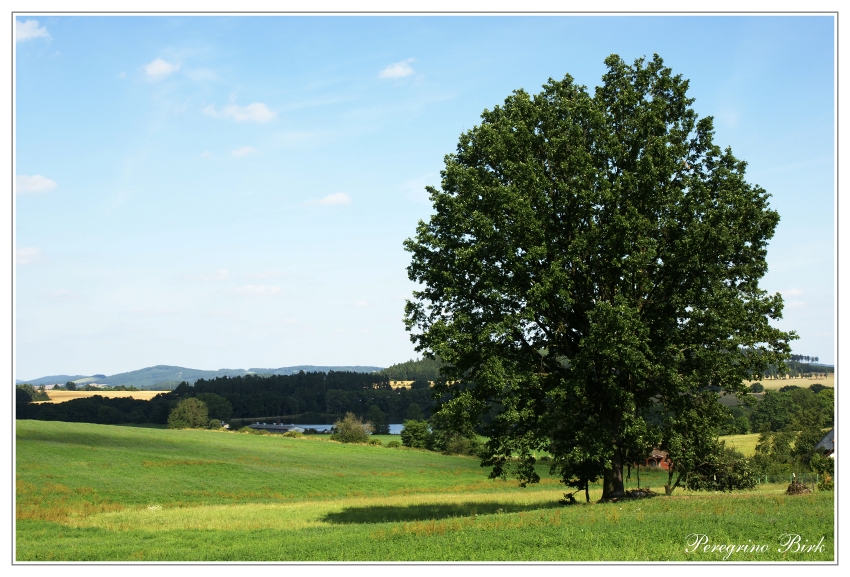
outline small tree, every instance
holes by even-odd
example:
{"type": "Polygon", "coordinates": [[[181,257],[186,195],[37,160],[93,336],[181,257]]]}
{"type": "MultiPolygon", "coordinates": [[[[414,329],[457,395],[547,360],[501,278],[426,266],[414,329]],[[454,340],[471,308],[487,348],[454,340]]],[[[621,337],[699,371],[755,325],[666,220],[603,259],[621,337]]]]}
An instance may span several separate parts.
{"type": "Polygon", "coordinates": [[[203,428],[208,426],[209,422],[208,410],[205,404],[200,400],[196,398],[190,397],[179,402],[176,407],[172,410],[168,418],[168,427],[177,429],[190,428],[203,428]]]}
{"type": "Polygon", "coordinates": [[[404,427],[401,432],[402,444],[407,447],[429,449],[431,445],[432,435],[427,421],[421,420],[405,420],[404,427]]]}
{"type": "Polygon", "coordinates": [[[66,390],[73,391],[77,389],[76,383],[72,381],[70,381],[66,383],[65,388],[66,390]]]}
{"type": "Polygon", "coordinates": [[[389,426],[386,420],[385,413],[376,405],[371,405],[366,414],[366,420],[373,425],[375,434],[389,434],[389,426]]]}
{"type": "Polygon", "coordinates": [[[331,436],[331,439],[337,441],[345,443],[368,443],[369,439],[369,435],[373,430],[371,423],[365,423],[351,412],[347,412],[344,418],[334,423],[334,432],[331,436]]]}

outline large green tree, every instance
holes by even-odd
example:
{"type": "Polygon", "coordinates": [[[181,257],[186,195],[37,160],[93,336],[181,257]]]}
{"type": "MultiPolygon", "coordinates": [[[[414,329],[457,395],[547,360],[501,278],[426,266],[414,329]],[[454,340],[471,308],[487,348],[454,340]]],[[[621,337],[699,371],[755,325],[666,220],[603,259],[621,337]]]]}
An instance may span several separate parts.
{"type": "Polygon", "coordinates": [[[688,81],[672,73],[657,56],[629,65],[614,55],[605,60],[607,71],[593,96],[569,76],[560,81],[550,80],[536,96],[519,89],[492,110],[483,111],[481,124],[462,134],[456,152],[445,157],[441,189],[428,188],[435,212],[404,245],[412,256],[408,277],[421,285],[406,306],[405,322],[418,351],[445,361],[442,412],[450,420],[487,423],[482,430],[489,437],[484,460],[496,477],[514,473],[524,482],[537,482],[534,453],[545,449],[553,455],[553,470],[570,486],[582,488],[599,477],[604,478],[603,498],[623,492],[623,466],[669,437],[686,443],[696,435],[713,435],[714,419],[695,432],[684,416],[716,398],[717,388],[744,393],[742,381],[787,358],[792,334],[770,327],[769,320],[781,318],[782,296],[766,294],[757,283],[767,270],[766,247],[779,220],[764,190],[745,181],[745,163],[714,144],[712,118],[698,118],[687,95],[688,81]]]}

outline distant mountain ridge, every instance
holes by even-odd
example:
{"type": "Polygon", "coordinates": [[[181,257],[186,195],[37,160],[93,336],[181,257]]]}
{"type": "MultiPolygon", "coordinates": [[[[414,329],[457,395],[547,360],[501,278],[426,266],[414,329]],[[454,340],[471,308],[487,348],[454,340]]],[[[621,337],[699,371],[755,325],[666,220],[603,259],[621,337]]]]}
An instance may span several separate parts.
{"type": "Polygon", "coordinates": [[[230,377],[243,376],[251,374],[275,374],[286,375],[295,374],[300,371],[311,372],[347,371],[369,373],[383,370],[383,367],[371,366],[326,366],[304,365],[275,368],[224,369],[214,370],[203,370],[167,365],[158,365],[133,371],[108,376],[98,375],[87,376],[83,375],[53,375],[31,380],[16,379],[16,384],[28,383],[36,386],[43,385],[64,384],[69,381],[74,381],[77,385],[96,384],[133,386],[140,389],[153,387],[158,385],[169,389],[180,382],[185,381],[191,384],[200,379],[212,379],[225,376],[230,377]]]}

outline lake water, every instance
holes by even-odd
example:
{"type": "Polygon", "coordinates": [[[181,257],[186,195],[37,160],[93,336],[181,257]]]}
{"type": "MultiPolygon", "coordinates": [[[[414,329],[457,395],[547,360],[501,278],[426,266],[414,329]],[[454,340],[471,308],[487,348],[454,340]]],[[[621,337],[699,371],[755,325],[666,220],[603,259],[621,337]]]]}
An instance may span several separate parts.
{"type": "MultiPolygon", "coordinates": [[[[296,425],[305,429],[312,428],[318,431],[330,431],[333,425],[331,424],[298,424],[296,425]]],[[[389,426],[390,434],[399,434],[403,428],[403,424],[390,424],[389,426]]]]}

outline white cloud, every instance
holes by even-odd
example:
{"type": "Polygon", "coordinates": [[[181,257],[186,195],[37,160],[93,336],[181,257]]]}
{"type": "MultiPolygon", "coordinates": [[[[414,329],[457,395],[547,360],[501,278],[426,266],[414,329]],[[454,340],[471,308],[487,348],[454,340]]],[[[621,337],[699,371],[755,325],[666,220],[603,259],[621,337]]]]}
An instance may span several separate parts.
{"type": "Polygon", "coordinates": [[[789,289],[788,291],[782,292],[783,296],[801,296],[805,293],[802,289],[798,289],[794,288],[795,289],[789,289]]]}
{"type": "Polygon", "coordinates": [[[16,175],[16,194],[29,193],[42,193],[52,191],[57,187],[57,182],[39,175],[30,176],[26,175],[16,175]]]}
{"type": "Polygon", "coordinates": [[[211,157],[213,156],[212,152],[208,151],[204,151],[200,156],[200,157],[205,158],[211,157]]]}
{"type": "Polygon", "coordinates": [[[256,296],[261,296],[274,295],[280,293],[281,287],[276,286],[256,285],[244,285],[235,289],[235,292],[245,295],[256,296]]]}
{"type": "Polygon", "coordinates": [[[16,43],[38,37],[51,38],[45,27],[39,27],[37,20],[28,20],[23,22],[16,20],[16,43]]]}
{"type": "Polygon", "coordinates": [[[415,60],[412,58],[409,59],[391,64],[381,71],[378,76],[380,78],[401,78],[409,76],[414,73],[414,69],[408,64],[415,60]]]}
{"type": "Polygon", "coordinates": [[[249,146],[245,146],[234,150],[231,152],[232,156],[237,157],[241,157],[260,152],[256,148],[249,146]]]}
{"type": "Polygon", "coordinates": [[[369,306],[366,300],[361,300],[356,303],[357,308],[358,307],[367,307],[369,306]]]}
{"type": "Polygon", "coordinates": [[[16,250],[16,264],[23,265],[31,264],[40,260],[43,256],[43,252],[39,249],[35,247],[23,247],[16,250]]]}
{"type": "Polygon", "coordinates": [[[150,79],[158,79],[163,78],[180,69],[180,65],[171,63],[159,58],[158,58],[144,66],[145,72],[150,79]]]}
{"type": "Polygon", "coordinates": [[[225,106],[219,111],[213,105],[209,105],[202,110],[203,113],[214,117],[230,117],[239,122],[246,121],[252,121],[262,123],[273,120],[278,114],[269,110],[265,104],[256,102],[243,107],[232,103],[225,106]]]}
{"type": "Polygon", "coordinates": [[[352,201],[348,194],[342,192],[331,194],[319,199],[309,200],[306,204],[311,205],[316,205],[325,206],[343,204],[350,204],[352,201]]]}
{"type": "Polygon", "coordinates": [[[126,78],[126,73],[122,71],[118,76],[118,78],[122,78],[120,79],[126,78]]]}

